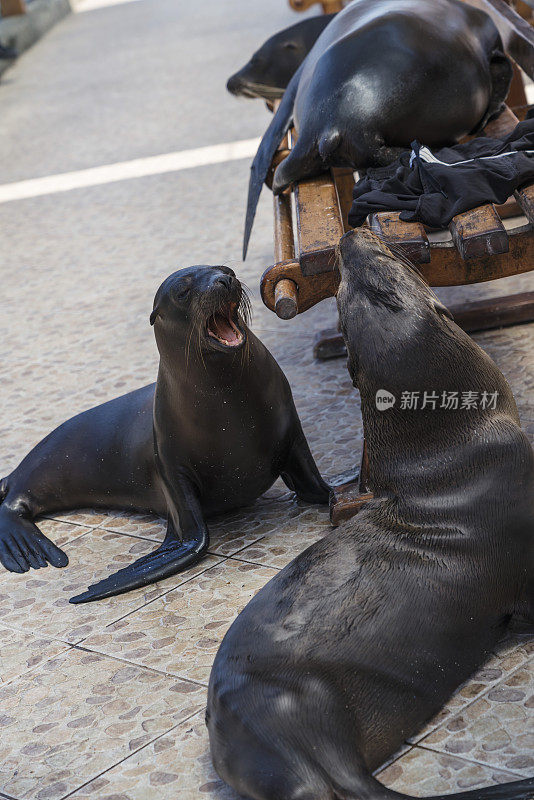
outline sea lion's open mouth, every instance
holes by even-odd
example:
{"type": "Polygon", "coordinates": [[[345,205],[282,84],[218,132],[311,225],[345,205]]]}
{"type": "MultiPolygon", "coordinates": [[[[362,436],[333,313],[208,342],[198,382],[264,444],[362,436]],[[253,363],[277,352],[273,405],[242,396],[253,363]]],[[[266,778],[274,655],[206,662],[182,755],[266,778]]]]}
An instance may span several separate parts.
{"type": "Polygon", "coordinates": [[[248,98],[255,99],[274,100],[279,99],[284,95],[284,90],[276,87],[248,82],[242,82],[236,93],[248,98]]]}
{"type": "Polygon", "coordinates": [[[208,318],[207,325],[207,330],[209,335],[221,344],[227,347],[237,347],[243,343],[244,337],[237,324],[234,320],[236,314],[237,304],[231,304],[225,309],[221,309],[208,318]]]}

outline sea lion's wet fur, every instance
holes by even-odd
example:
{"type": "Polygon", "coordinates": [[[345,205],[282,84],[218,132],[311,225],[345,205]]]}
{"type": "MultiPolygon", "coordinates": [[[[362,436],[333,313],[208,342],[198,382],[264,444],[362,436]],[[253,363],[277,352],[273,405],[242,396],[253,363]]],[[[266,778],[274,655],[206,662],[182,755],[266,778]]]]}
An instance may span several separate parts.
{"type": "Polygon", "coordinates": [[[241,69],[228,79],[227,90],[234,95],[250,98],[261,98],[267,101],[273,101],[281,98],[291,79],[315,43],[318,37],[335,15],[331,14],[321,14],[303,20],[275,34],[268,39],[264,43],[241,69]]]}
{"type": "Polygon", "coordinates": [[[271,486],[280,475],[305,501],[327,503],[329,488],[320,477],[303,433],[287,380],[271,354],[247,327],[250,305],[246,294],[230,268],[195,266],[171,274],[157,292],[151,317],[160,356],[158,381],[71,418],[41,441],[9,476],[0,481],[0,562],[10,571],[21,573],[49,565],[66,566],[68,557],[40,531],[33,520],[42,514],[84,507],[112,507],[150,511],[168,518],[166,541],[157,550],[100,582],[71,602],[88,602],[150,584],[185,569],[203,556],[210,541],[205,519],[215,514],[250,504],[271,486]],[[210,321],[218,311],[228,321],[228,335],[234,338],[232,347],[210,334],[210,321]]]}
{"type": "Polygon", "coordinates": [[[290,126],[294,125],[298,138],[289,155],[278,166],[273,177],[272,190],[277,195],[294,182],[320,173],[331,167],[350,167],[358,169],[390,163],[415,139],[430,147],[449,145],[484,126],[488,119],[502,108],[512,77],[512,66],[503,53],[503,45],[496,26],[487,14],[459,0],[352,0],[326,27],[290,82],[279,107],[263,138],[252,166],[243,248],[246,253],[259,195],[275,152],[290,126]]]}
{"type": "MultiPolygon", "coordinates": [[[[378,238],[363,228],[342,238],[339,250],[341,281],[337,304],[349,356],[349,372],[360,393],[374,498],[358,515],[303,552],[260,590],[229,629],[216,657],[210,680],[207,721],[214,764],[220,776],[241,794],[254,800],[394,800],[403,796],[384,788],[371,774],[443,707],[456,688],[487,659],[515,613],[534,623],[534,459],[531,447],[520,427],[513,395],[496,365],[452,320],[415,270],[407,269],[378,238]],[[498,392],[496,408],[402,410],[400,399],[403,391],[414,392],[498,392]],[[379,412],[374,399],[381,388],[397,397],[394,407],[379,412]]],[[[461,799],[526,798],[534,793],[534,779],[460,794],[461,799]]]]}

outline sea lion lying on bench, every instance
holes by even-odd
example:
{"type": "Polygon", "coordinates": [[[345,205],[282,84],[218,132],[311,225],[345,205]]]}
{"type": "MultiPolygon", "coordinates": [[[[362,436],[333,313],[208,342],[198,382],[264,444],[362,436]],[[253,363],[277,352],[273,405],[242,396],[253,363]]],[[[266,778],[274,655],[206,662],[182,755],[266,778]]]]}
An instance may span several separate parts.
{"type": "Polygon", "coordinates": [[[227,90],[234,95],[250,98],[261,98],[270,102],[281,98],[291,79],[325,28],[336,14],[321,14],[301,21],[273,35],[260,47],[240,70],[230,77],[227,83],[227,90]]]}
{"type": "Polygon", "coordinates": [[[93,408],[65,422],[38,444],[9,476],[0,481],[0,561],[9,571],[21,573],[50,565],[64,567],[68,557],[40,531],[33,521],[40,514],[89,506],[148,510],[168,518],[165,542],[157,550],[91,587],[70,602],[86,602],[116,595],[157,581],[181,571],[202,558],[210,544],[206,517],[254,502],[280,476],[299,497],[310,503],[328,503],[329,488],[320,476],[303,433],[287,379],[270,353],[246,326],[247,299],[233,271],[225,266],[195,266],[173,273],[158,289],[151,318],[161,359],[157,382],[93,408]]]}
{"type": "MultiPolygon", "coordinates": [[[[340,242],[341,283],[337,303],[349,356],[348,369],[360,393],[374,498],[355,517],[307,549],[264,586],[233,623],[220,646],[210,677],[207,717],[213,761],[218,774],[243,796],[257,800],[401,800],[406,797],[383,787],[371,774],[440,710],[457,687],[488,658],[516,612],[534,622],[534,455],[521,427],[511,390],[495,364],[453,321],[418,274],[397,258],[372,234],[363,230],[347,234],[340,242]],[[386,392],[396,400],[392,405],[376,403],[386,392]]],[[[518,800],[534,794],[534,778],[456,795],[463,800],[518,800]]]]}
{"type": "Polygon", "coordinates": [[[272,187],[276,195],[294,182],[317,174],[333,166],[358,169],[390,163],[415,139],[430,147],[455,143],[463,136],[482,128],[491,116],[499,111],[507,95],[512,76],[512,66],[503,53],[503,45],[496,26],[487,14],[459,0],[352,0],[326,27],[291,80],[254,159],[250,178],[243,251],[245,258],[258,199],[276,150],[292,124],[299,138],[290,153],[275,170],[272,187]]]}

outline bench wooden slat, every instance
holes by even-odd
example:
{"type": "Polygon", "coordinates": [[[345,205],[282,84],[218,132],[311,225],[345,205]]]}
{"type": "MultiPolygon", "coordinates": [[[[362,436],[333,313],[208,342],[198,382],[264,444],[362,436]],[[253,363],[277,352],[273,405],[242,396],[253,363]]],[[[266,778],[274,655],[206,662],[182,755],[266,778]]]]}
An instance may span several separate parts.
{"type": "Polygon", "coordinates": [[[418,222],[405,222],[401,220],[399,212],[378,212],[370,216],[370,228],[376,233],[382,236],[393,245],[400,247],[407,257],[415,263],[429,263],[431,258],[430,245],[423,225],[418,222]]]}
{"type": "Polygon", "coordinates": [[[521,189],[515,190],[514,195],[523,212],[531,224],[534,224],[534,183],[521,189]]]}
{"type": "Polygon", "coordinates": [[[0,10],[2,17],[14,16],[24,14],[26,13],[26,5],[25,0],[0,0],[0,10]]]}
{"type": "Polygon", "coordinates": [[[294,241],[291,208],[291,199],[289,194],[285,193],[280,195],[273,195],[274,227],[274,244],[275,258],[277,262],[293,259],[295,255],[294,241]]]}
{"type": "Polygon", "coordinates": [[[351,227],[348,222],[348,217],[353,201],[353,189],[355,184],[354,173],[353,169],[341,168],[333,168],[331,171],[337,193],[338,201],[343,227],[346,233],[351,227]]]}
{"type": "Polygon", "coordinates": [[[503,254],[509,252],[509,244],[508,235],[493,205],[488,204],[455,216],[449,226],[456,248],[464,260],[483,257],[487,255],[503,254]]]}
{"type": "Polygon", "coordinates": [[[336,188],[330,175],[322,175],[316,178],[304,180],[295,185],[294,193],[295,197],[297,232],[300,265],[303,275],[310,276],[333,270],[335,266],[335,250],[344,231],[336,188]]]}
{"type": "Polygon", "coordinates": [[[484,136],[491,138],[504,139],[511,133],[519,122],[518,118],[508,106],[505,106],[503,112],[495,119],[489,122],[484,129],[484,136]]]}
{"type": "Polygon", "coordinates": [[[321,3],[324,13],[336,13],[342,10],[343,6],[343,0],[289,0],[289,4],[295,11],[305,11],[316,3],[321,3]]]}

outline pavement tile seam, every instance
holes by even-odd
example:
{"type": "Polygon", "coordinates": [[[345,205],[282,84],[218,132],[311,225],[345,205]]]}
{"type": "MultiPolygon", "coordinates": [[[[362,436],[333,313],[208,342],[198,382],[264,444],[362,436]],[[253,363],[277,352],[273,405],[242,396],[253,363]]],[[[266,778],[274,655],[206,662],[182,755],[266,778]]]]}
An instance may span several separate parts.
{"type": "MultiPolygon", "coordinates": [[[[185,724],[190,723],[192,719],[205,713],[202,709],[191,714],[172,727],[168,730],[160,734],[136,750],[134,750],[122,759],[111,765],[106,769],[91,778],[67,794],[62,796],[59,800],[66,800],[74,794],[82,789],[86,786],[120,765],[137,755],[147,747],[149,747],[162,738],[171,734],[178,728],[185,724]]],[[[15,798],[9,798],[9,800],[18,800],[15,798]]]]}
{"type": "Polygon", "coordinates": [[[119,535],[124,536],[143,541],[151,541],[159,545],[161,544],[161,540],[148,535],[142,537],[136,534],[125,531],[114,529],[105,525],[101,525],[96,527],[97,529],[107,531],[107,532],[119,535]]]}
{"type": "MultiPolygon", "coordinates": [[[[45,520],[49,520],[66,524],[65,518],[56,516],[53,514],[44,514],[36,520],[36,524],[39,524],[39,520],[41,519],[45,520]]],[[[81,522],[77,521],[72,521],[68,520],[68,524],[75,525],[81,527],[88,527],[86,523],[81,522]]],[[[92,526],[92,530],[93,529],[99,526],[92,526]]],[[[72,511],[75,512],[75,509],[72,511]]]]}
{"type": "MultiPolygon", "coordinates": [[[[50,662],[62,656],[65,656],[69,651],[73,651],[90,654],[95,654],[99,657],[131,666],[137,669],[156,674],[173,680],[191,684],[198,688],[207,688],[207,684],[185,677],[181,676],[128,660],[94,648],[83,647],[81,643],[75,644],[66,644],[64,649],[45,659],[33,668],[25,670],[5,683],[1,685],[2,689],[21,679],[25,679],[31,674],[42,669],[50,662]]],[[[181,720],[180,724],[186,720],[181,720]]]]}
{"type": "MultiPolygon", "coordinates": [[[[86,529],[79,533],[73,533],[72,537],[62,541],[60,546],[62,547],[67,544],[70,544],[93,532],[97,528],[91,526],[75,523],[65,519],[58,519],[50,517],[41,517],[42,520],[52,522],[66,526],[75,526],[78,528],[82,527],[86,529]]],[[[39,529],[40,526],[40,520],[36,519],[36,524],[39,529]]]]}
{"type": "MultiPolygon", "coordinates": [[[[74,647],[82,641],[74,643],[48,633],[42,634],[48,639],[52,641],[64,644],[67,649],[73,647],[74,647]]],[[[19,633],[27,633],[28,631],[23,627],[11,622],[6,622],[2,619],[0,619],[0,625],[13,631],[19,633]]],[[[36,636],[40,635],[38,631],[32,631],[32,635],[36,636]]]]}
{"type": "Polygon", "coordinates": [[[532,684],[521,685],[520,673],[530,672],[534,664],[534,657],[530,656],[518,668],[505,675],[470,703],[459,710],[434,729],[425,733],[417,746],[443,756],[466,757],[466,751],[475,750],[470,760],[484,767],[513,773],[524,779],[532,776],[533,750],[528,742],[533,738],[532,722],[529,710],[532,706],[532,697],[522,691],[531,692],[532,684]],[[516,685],[521,690],[518,697],[504,697],[514,691],[516,685]],[[493,724],[493,728],[489,727],[484,735],[484,727],[493,724]],[[519,676],[519,682],[514,682],[514,676],[519,676]],[[499,690],[503,698],[497,697],[499,690]],[[523,714],[522,722],[517,718],[523,714]],[[522,770],[518,775],[514,769],[522,770]]]}
{"type": "MultiPolygon", "coordinates": [[[[447,726],[455,717],[460,716],[468,711],[471,707],[485,698],[489,693],[493,691],[503,683],[508,681],[517,673],[523,670],[529,665],[534,663],[534,655],[527,658],[515,669],[510,672],[503,675],[498,681],[487,686],[487,688],[464,705],[459,709],[455,711],[447,718],[430,729],[425,729],[421,736],[413,741],[414,746],[422,746],[421,743],[425,741],[428,737],[438,732],[447,726]]],[[[436,752],[441,752],[427,745],[424,749],[431,749],[436,752]]],[[[480,764],[485,762],[476,762],[480,764]]]]}
{"type": "MultiPolygon", "coordinates": [[[[104,530],[114,534],[116,534],[144,541],[151,541],[158,545],[162,544],[160,539],[149,535],[141,536],[126,531],[122,531],[108,526],[103,525],[98,527],[98,530],[104,530]]],[[[251,540],[245,545],[234,552],[231,557],[233,557],[247,547],[260,541],[275,530],[277,526],[273,525],[273,529],[265,534],[263,535],[259,535],[257,539],[251,540]]],[[[207,554],[219,557],[227,557],[218,550],[209,548],[207,554]]]]}
{"type": "MultiPolygon", "coordinates": [[[[149,735],[149,739],[136,747],[130,744],[131,748],[123,758],[119,758],[112,763],[103,770],[97,768],[94,775],[83,779],[83,785],[94,780],[101,774],[108,771],[122,762],[131,756],[134,756],[147,745],[149,746],[162,737],[172,733],[175,729],[188,722],[192,718],[205,713],[205,699],[202,704],[189,712],[186,711],[185,715],[176,722],[162,728],[156,733],[149,735]]],[[[133,668],[138,675],[144,674],[156,676],[167,681],[174,686],[185,683],[189,684],[194,690],[198,690],[202,689],[204,694],[206,687],[188,679],[184,681],[176,676],[170,676],[146,666],[137,664],[135,665],[127,664],[128,667],[133,668]]],[[[71,653],[78,652],[81,656],[96,657],[103,663],[108,662],[117,662],[126,666],[126,662],[120,659],[115,658],[106,654],[95,653],[85,649],[74,646],[70,648],[71,653]]],[[[56,800],[60,800],[62,796],[49,792],[50,787],[48,784],[47,788],[39,792],[38,797],[44,796],[48,797],[52,797],[56,800]]],[[[17,791],[15,796],[9,795],[5,795],[0,792],[0,798],[6,797],[10,800],[22,800],[17,791]]],[[[65,650],[61,653],[57,655],[48,661],[64,658],[69,655],[65,650]]],[[[21,681],[23,689],[28,676],[26,674],[19,677],[17,680],[21,681]]],[[[81,787],[76,785],[64,796],[68,796],[79,789],[81,787]]],[[[40,665],[41,669],[46,666],[46,661],[40,665]]],[[[68,707],[66,710],[66,717],[70,716],[68,707]]],[[[149,694],[150,702],[153,702],[149,694]]],[[[28,796],[24,791],[24,797],[28,796]]],[[[31,797],[35,797],[32,791],[31,797]]],[[[143,726],[144,731],[148,729],[143,726]]],[[[37,784],[37,789],[39,789],[39,784],[37,784]]],[[[169,689],[167,686],[167,694],[169,689]]],[[[46,674],[46,667],[44,671],[46,674]]]]}
{"type": "MultiPolygon", "coordinates": [[[[432,721],[417,734],[406,741],[413,747],[422,747],[422,743],[430,736],[436,733],[447,726],[454,718],[460,716],[468,711],[468,709],[484,698],[488,693],[496,689],[500,684],[509,680],[516,673],[522,670],[534,660],[534,654],[525,659],[519,666],[509,672],[503,674],[496,682],[488,684],[485,689],[464,704],[459,708],[454,709],[442,720],[433,725],[432,721]]],[[[499,648],[497,645],[490,658],[497,656],[498,654],[502,655],[503,651],[502,649],[499,654],[499,648]]],[[[466,684],[470,684],[474,678],[474,674],[467,679],[466,684]]],[[[510,653],[519,648],[521,644],[517,643],[511,650],[510,653]]],[[[451,699],[456,697],[461,687],[458,687],[451,699]]],[[[435,752],[442,752],[427,746],[423,749],[431,749],[435,752]]],[[[481,665],[482,670],[489,662],[489,660],[481,665]]],[[[460,757],[455,752],[454,757],[460,757]]],[[[507,640],[503,640],[503,645],[506,641],[507,640]]]]}
{"type": "Polygon", "coordinates": [[[425,751],[441,756],[445,755],[466,763],[484,767],[491,767],[502,772],[506,772],[519,780],[525,779],[523,775],[515,773],[508,768],[498,767],[494,765],[490,765],[484,762],[466,758],[462,755],[445,753],[442,751],[418,743],[411,748],[416,751],[425,751]]]}
{"type": "Polygon", "coordinates": [[[405,756],[409,754],[415,748],[411,745],[406,745],[401,747],[399,751],[377,768],[373,773],[374,776],[379,778],[380,774],[390,767],[405,756]]]}
{"type": "MultiPolygon", "coordinates": [[[[52,640],[65,645],[64,648],[45,658],[37,664],[32,667],[27,668],[18,673],[0,684],[2,688],[8,686],[20,678],[24,678],[39,670],[42,667],[48,662],[52,660],[58,656],[63,655],[69,650],[74,648],[74,646],[60,640],[52,640]]],[[[9,628],[18,634],[19,631],[13,628],[9,628]]],[[[4,796],[0,792],[0,797],[4,796]]]]}
{"type": "MultiPolygon", "coordinates": [[[[230,558],[215,555],[221,560],[214,564],[213,564],[200,572],[197,572],[189,578],[177,585],[172,587],[153,598],[141,606],[114,620],[105,625],[105,628],[109,627],[135,614],[150,605],[156,600],[160,600],[174,590],[182,587],[186,584],[204,574],[214,568],[220,566],[230,558]]],[[[80,640],[79,644],[85,640],[80,640]]]]}
{"type": "MultiPolygon", "coordinates": [[[[99,778],[130,759],[152,745],[161,738],[170,734],[177,729],[191,722],[191,720],[205,714],[205,710],[201,710],[193,713],[167,731],[161,734],[129,754],[97,775],[86,781],[67,794],[61,797],[60,800],[65,800],[99,778]]],[[[9,798],[9,800],[16,800],[16,798],[9,798]]]]}
{"type": "MultiPolygon", "coordinates": [[[[267,568],[276,570],[280,572],[283,567],[278,567],[274,566],[270,563],[261,561],[252,561],[244,558],[240,558],[235,554],[227,559],[235,562],[244,563],[256,566],[263,566],[267,568]]],[[[252,545],[257,543],[257,542],[247,546],[248,547],[254,546],[252,545]]],[[[263,539],[268,537],[262,537],[263,539]]]]}
{"type": "Polygon", "coordinates": [[[108,652],[92,647],[83,647],[81,644],[71,646],[76,650],[87,653],[93,653],[118,662],[132,666],[141,668],[160,675],[192,684],[197,687],[201,687],[207,689],[208,684],[203,682],[162,670],[123,658],[113,655],[108,652]]]}

